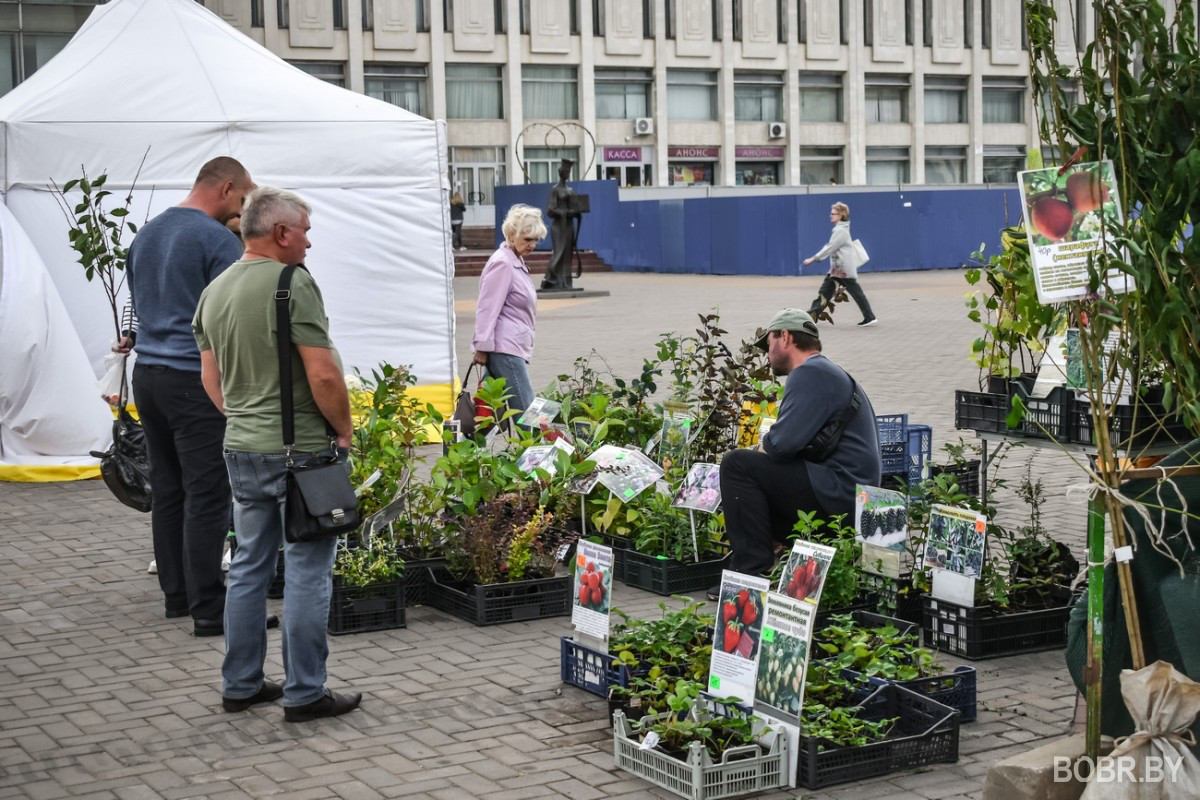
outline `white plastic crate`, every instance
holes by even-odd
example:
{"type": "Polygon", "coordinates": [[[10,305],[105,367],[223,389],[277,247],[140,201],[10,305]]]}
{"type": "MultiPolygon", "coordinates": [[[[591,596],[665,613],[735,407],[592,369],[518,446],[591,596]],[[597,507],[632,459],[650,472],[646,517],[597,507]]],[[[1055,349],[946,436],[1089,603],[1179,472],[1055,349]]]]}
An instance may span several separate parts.
{"type": "MultiPolygon", "coordinates": [[[[765,727],[759,735],[762,743],[731,749],[723,753],[720,763],[715,763],[700,743],[691,744],[686,762],[656,749],[642,749],[630,723],[619,709],[614,714],[614,753],[617,766],[651,783],[691,800],[717,800],[781,787],[787,784],[788,770],[787,737],[765,727]]],[[[669,716],[669,713],[642,718],[648,724],[669,716]]]]}

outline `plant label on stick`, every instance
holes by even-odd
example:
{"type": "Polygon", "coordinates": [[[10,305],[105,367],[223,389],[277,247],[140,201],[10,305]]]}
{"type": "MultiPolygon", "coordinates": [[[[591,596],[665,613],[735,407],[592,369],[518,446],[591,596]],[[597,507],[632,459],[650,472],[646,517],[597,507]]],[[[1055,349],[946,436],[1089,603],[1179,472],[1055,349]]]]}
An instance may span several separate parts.
{"type": "Polygon", "coordinates": [[[862,543],[861,566],[864,571],[890,578],[900,578],[911,570],[912,560],[909,545],[907,498],[901,493],[876,487],[858,485],[856,489],[855,526],[857,537],[862,543]]]}
{"type": "MultiPolygon", "coordinates": [[[[1038,300],[1043,305],[1084,298],[1089,290],[1089,257],[1102,255],[1106,249],[1112,254],[1121,255],[1115,241],[1116,229],[1124,220],[1112,161],[1078,164],[1061,174],[1058,167],[1019,172],[1018,181],[1038,300]]],[[[1132,277],[1111,269],[1104,279],[1108,290],[1117,294],[1135,290],[1132,277]]]]}
{"type": "Polygon", "coordinates": [[[599,483],[607,488],[624,503],[631,500],[662,477],[664,473],[660,467],[641,452],[611,445],[603,445],[587,458],[595,463],[599,483]]]}
{"type": "Polygon", "coordinates": [[[613,555],[613,548],[580,539],[576,551],[573,590],[572,626],[579,632],[603,640],[608,639],[610,619],[613,555]]]}
{"type": "Polygon", "coordinates": [[[665,470],[686,462],[688,446],[695,433],[695,417],[689,404],[676,401],[666,401],[663,405],[662,423],[659,434],[659,457],[658,462],[665,470]]]}
{"type": "Polygon", "coordinates": [[[767,594],[763,633],[763,644],[758,666],[754,708],[756,712],[763,712],[782,720],[798,723],[803,703],[804,686],[816,609],[813,605],[775,592],[767,594]]]}
{"type": "Polygon", "coordinates": [[[987,517],[972,510],[934,504],[930,512],[927,534],[922,550],[922,569],[942,569],[969,577],[978,577],[981,573],[986,550],[987,517]]]}
{"type": "Polygon", "coordinates": [[[527,427],[548,428],[561,409],[561,403],[541,397],[536,397],[518,419],[518,424],[527,427]]]}
{"type": "Polygon", "coordinates": [[[797,540],[782,573],[777,591],[787,596],[817,606],[829,568],[836,553],[836,548],[802,540],[797,540]]]}
{"type": "Polygon", "coordinates": [[[974,607],[976,578],[962,575],[945,569],[932,568],[932,583],[930,594],[936,599],[967,607],[974,607]]]}
{"type": "Polygon", "coordinates": [[[715,514],[721,503],[720,483],[720,468],[718,464],[704,463],[696,463],[691,466],[683,482],[674,494],[671,505],[677,508],[692,509],[715,514]]]}
{"type": "Polygon", "coordinates": [[[710,669],[709,693],[718,697],[739,699],[744,705],[753,705],[757,666],[762,640],[763,612],[770,584],[768,579],[725,570],[722,575],[710,669]]]}

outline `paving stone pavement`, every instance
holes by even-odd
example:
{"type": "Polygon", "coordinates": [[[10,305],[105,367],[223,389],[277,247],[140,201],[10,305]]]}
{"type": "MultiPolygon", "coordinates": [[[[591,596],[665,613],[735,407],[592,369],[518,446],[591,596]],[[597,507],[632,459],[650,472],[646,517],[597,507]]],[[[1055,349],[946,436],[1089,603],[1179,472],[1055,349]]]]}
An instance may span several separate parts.
{"type": "MultiPolygon", "coordinates": [[[[42,485],[0,484],[0,798],[258,798],[490,797],[644,798],[672,796],[615,768],[604,701],[559,681],[559,637],[570,632],[566,617],[478,629],[428,608],[410,609],[405,630],[330,638],[330,686],[364,691],[363,708],[342,718],[300,725],[284,723],[281,706],[270,705],[239,714],[222,714],[218,698],[222,641],[193,638],[188,625],[163,618],[156,578],[144,572],[151,555],[148,518],[117,504],[98,481],[42,485]]],[[[822,329],[826,352],[865,385],[879,413],[908,412],[912,421],[932,425],[936,446],[954,439],[952,389],[975,385],[975,370],[966,358],[972,331],[961,302],[967,286],[955,272],[867,274],[863,282],[881,323],[858,330],[853,309],[838,308],[836,327],[822,329]]],[[[817,279],[608,274],[586,276],[583,285],[612,292],[609,298],[542,302],[533,380],[540,387],[594,346],[619,375],[637,370],[660,331],[693,329],[696,313],[719,306],[725,329],[746,336],[782,305],[804,306],[816,291],[817,279]]],[[[1077,701],[1058,651],[978,663],[980,719],[962,727],[959,762],[813,792],[790,790],[760,795],[771,798],[870,798],[874,800],[978,798],[988,765],[1069,730],[1077,701]]],[[[1040,451],[1033,466],[1051,498],[1045,525],[1081,555],[1085,517],[1082,505],[1063,499],[1065,487],[1083,476],[1063,455],[1040,451]]],[[[476,278],[457,280],[459,359],[468,359],[476,278]]],[[[615,604],[639,616],[655,613],[660,597],[618,586],[615,604]]],[[[282,677],[278,632],[270,632],[268,676],[282,677]]],[[[1019,523],[1021,504],[1001,494],[1001,517],[1019,523]]],[[[1006,474],[1019,476],[1026,454],[1010,457],[1006,474]]]]}

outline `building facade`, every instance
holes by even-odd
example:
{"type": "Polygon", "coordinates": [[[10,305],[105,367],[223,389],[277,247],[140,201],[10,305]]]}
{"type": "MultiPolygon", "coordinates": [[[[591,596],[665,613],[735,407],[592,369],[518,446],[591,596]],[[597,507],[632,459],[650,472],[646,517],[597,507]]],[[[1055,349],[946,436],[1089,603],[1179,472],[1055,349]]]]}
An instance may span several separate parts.
{"type": "MultiPolygon", "coordinates": [[[[553,180],[561,157],[576,160],[575,177],[616,179],[624,186],[982,183],[1011,183],[1038,139],[1029,84],[1022,0],[204,0],[204,5],[255,41],[314,76],[447,122],[451,181],[469,203],[468,223],[491,224],[495,184],[553,180]]],[[[86,16],[91,3],[0,0],[0,35],[14,68],[5,91],[59,49],[86,16]]],[[[1055,0],[1063,60],[1070,63],[1090,39],[1091,11],[1088,0],[1055,0]]]]}

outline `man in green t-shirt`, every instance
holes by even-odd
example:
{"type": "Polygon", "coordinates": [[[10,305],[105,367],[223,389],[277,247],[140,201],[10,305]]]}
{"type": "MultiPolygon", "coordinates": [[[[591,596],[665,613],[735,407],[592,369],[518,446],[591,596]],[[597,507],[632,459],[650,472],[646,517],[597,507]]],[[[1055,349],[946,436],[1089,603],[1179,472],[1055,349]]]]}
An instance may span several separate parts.
{"type": "MultiPolygon", "coordinates": [[[[264,679],[266,594],[274,574],[278,550],[284,539],[282,521],[288,456],[284,455],[274,295],[285,264],[302,264],[307,251],[310,207],[296,195],[274,187],[259,187],[248,197],[241,223],[245,254],[202,292],[192,325],[201,356],[202,382],[208,395],[226,417],[225,458],[232,489],[238,547],[229,570],[224,626],[227,652],[223,664],[223,708],[236,712],[283,696],[286,721],[302,721],[345,714],[360,705],[361,693],[340,695],[325,688],[328,649],[326,635],[336,538],[285,544],[286,610],[282,625],[286,682],[282,685],[264,679]]],[[[290,294],[295,441],[290,458],[298,463],[331,446],[331,437],[343,458],[353,436],[349,400],[339,360],[330,340],[322,296],[309,272],[298,268],[291,277],[290,294]]]]}

